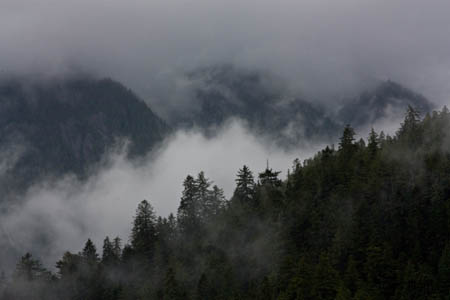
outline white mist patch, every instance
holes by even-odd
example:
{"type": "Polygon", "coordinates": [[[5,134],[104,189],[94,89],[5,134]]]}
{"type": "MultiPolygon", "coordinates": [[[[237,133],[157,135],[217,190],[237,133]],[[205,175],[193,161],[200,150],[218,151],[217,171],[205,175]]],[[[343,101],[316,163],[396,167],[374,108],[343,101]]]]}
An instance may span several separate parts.
{"type": "Polygon", "coordinates": [[[91,176],[89,180],[83,183],[70,176],[51,182],[42,183],[30,188],[22,205],[8,207],[8,211],[0,220],[0,226],[7,239],[0,239],[0,247],[11,247],[21,254],[30,251],[43,260],[47,266],[52,267],[65,251],[79,251],[88,238],[93,239],[99,249],[105,236],[120,236],[126,243],[130,232],[134,213],[138,203],[144,199],[148,199],[155,208],[157,214],[163,216],[176,212],[181,196],[183,179],[189,174],[195,175],[202,170],[216,184],[224,189],[227,197],[231,196],[234,190],[236,173],[246,163],[256,175],[266,167],[267,159],[272,168],[283,171],[283,178],[295,158],[306,158],[316,151],[313,147],[288,153],[274,146],[263,144],[261,140],[252,135],[239,122],[233,122],[213,138],[208,138],[195,131],[180,131],[173,136],[159,149],[138,163],[126,160],[124,152],[112,154],[109,159],[111,163],[91,176]]]}

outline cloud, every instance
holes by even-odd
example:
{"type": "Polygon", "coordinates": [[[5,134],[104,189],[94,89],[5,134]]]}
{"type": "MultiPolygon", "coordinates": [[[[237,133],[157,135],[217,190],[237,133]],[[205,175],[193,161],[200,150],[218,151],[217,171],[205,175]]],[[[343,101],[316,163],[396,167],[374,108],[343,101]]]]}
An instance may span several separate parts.
{"type": "MultiPolygon", "coordinates": [[[[53,267],[56,260],[60,258],[65,250],[79,251],[88,238],[93,239],[100,249],[105,235],[112,237],[118,235],[127,242],[136,208],[140,200],[147,199],[152,203],[158,215],[166,216],[171,212],[175,214],[180,200],[183,180],[189,174],[195,175],[202,171],[220,187],[224,188],[227,197],[231,196],[235,186],[234,180],[238,169],[246,164],[256,173],[265,169],[267,158],[273,168],[283,171],[284,177],[296,157],[306,158],[316,150],[315,146],[290,153],[264,143],[248,132],[243,125],[236,121],[231,123],[214,138],[207,138],[194,131],[179,131],[173,136],[158,150],[142,160],[133,162],[126,159],[124,152],[115,152],[110,155],[108,165],[94,174],[84,183],[70,176],[49,182],[41,182],[30,189],[21,204],[10,206],[0,219],[0,229],[4,238],[0,239],[0,248],[14,248],[16,253],[10,255],[15,259],[4,259],[0,265],[17,261],[17,255],[30,251],[43,259],[47,266],[53,267]]],[[[8,257],[5,253],[2,258],[8,257]]]]}
{"type": "MultiPolygon", "coordinates": [[[[351,0],[328,1],[322,0],[230,0],[226,1],[210,0],[64,0],[1,0],[0,5],[0,72],[26,73],[50,76],[58,76],[82,71],[117,79],[134,89],[149,102],[163,106],[167,102],[177,105],[185,98],[190,83],[183,81],[181,74],[196,67],[226,62],[245,67],[269,70],[287,81],[292,90],[299,90],[313,98],[324,99],[331,102],[358,90],[372,80],[389,78],[405,84],[438,102],[445,103],[450,92],[448,81],[450,73],[450,41],[448,37],[450,2],[445,0],[393,0],[389,1],[351,0]]],[[[105,235],[118,235],[127,240],[136,204],[143,198],[150,200],[159,214],[166,215],[177,208],[183,179],[188,173],[195,174],[201,170],[231,196],[236,170],[246,162],[256,173],[264,168],[268,157],[273,168],[285,171],[295,157],[306,158],[317,149],[313,146],[290,154],[262,143],[239,124],[233,123],[216,138],[208,139],[195,132],[179,132],[160,149],[138,165],[128,161],[120,154],[113,154],[110,165],[84,183],[69,177],[35,186],[26,195],[23,206],[8,207],[8,214],[0,219],[1,231],[7,238],[0,241],[14,246],[19,252],[36,249],[37,255],[52,263],[66,250],[78,251],[89,236],[99,245],[105,235]]],[[[0,168],[9,168],[2,160],[0,168]]]]}
{"type": "Polygon", "coordinates": [[[243,66],[256,67],[270,70],[287,79],[293,88],[317,98],[335,99],[359,89],[371,80],[390,78],[410,86],[438,102],[446,102],[450,91],[447,82],[450,71],[450,40],[448,36],[450,2],[443,0],[396,0],[392,1],[350,0],[329,1],[323,0],[232,0],[226,1],[212,0],[133,0],[129,1],[117,0],[34,0],[3,0],[0,4],[0,69],[7,71],[61,73],[79,70],[88,70],[101,76],[111,76],[124,82],[150,101],[167,101],[181,71],[215,63],[228,62],[243,66]]]}

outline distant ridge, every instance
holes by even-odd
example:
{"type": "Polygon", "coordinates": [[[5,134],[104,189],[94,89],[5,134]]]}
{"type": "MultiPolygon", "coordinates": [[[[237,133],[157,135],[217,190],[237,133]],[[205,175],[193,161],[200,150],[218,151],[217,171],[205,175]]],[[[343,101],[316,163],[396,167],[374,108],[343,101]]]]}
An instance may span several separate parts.
{"type": "MultiPolygon", "coordinates": [[[[144,154],[151,149],[167,135],[170,129],[168,125],[151,111],[149,107],[132,92],[121,84],[110,79],[90,79],[82,78],[45,81],[35,81],[12,78],[0,81],[0,148],[5,153],[11,153],[10,148],[23,150],[22,154],[14,151],[17,155],[15,164],[3,170],[0,181],[2,190],[9,189],[15,190],[28,186],[42,176],[73,173],[81,177],[85,176],[89,167],[99,162],[107,150],[115,144],[118,138],[129,139],[131,156],[144,154]]],[[[2,160],[9,160],[4,155],[2,160]]]]}

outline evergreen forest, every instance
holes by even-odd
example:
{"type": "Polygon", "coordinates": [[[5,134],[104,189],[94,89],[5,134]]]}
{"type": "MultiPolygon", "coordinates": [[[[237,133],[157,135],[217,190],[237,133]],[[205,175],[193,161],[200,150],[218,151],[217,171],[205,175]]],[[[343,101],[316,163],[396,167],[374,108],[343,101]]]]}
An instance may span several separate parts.
{"type": "Polygon", "coordinates": [[[367,138],[359,139],[351,125],[344,128],[337,145],[324,148],[313,157],[304,161],[295,160],[288,173],[281,177],[280,172],[269,167],[259,173],[244,165],[234,173],[236,185],[232,198],[226,199],[221,188],[213,184],[203,172],[185,177],[178,211],[166,217],[157,216],[152,206],[152,200],[129,199],[138,202],[129,237],[104,237],[103,245],[97,246],[89,238],[77,253],[67,252],[52,266],[45,266],[31,253],[24,253],[12,274],[0,275],[0,299],[75,299],[79,300],[108,299],[161,299],[165,300],[188,299],[265,299],[269,300],[322,299],[450,299],[450,111],[446,108],[422,116],[414,107],[409,107],[397,132],[391,136],[373,129],[367,138]]]}

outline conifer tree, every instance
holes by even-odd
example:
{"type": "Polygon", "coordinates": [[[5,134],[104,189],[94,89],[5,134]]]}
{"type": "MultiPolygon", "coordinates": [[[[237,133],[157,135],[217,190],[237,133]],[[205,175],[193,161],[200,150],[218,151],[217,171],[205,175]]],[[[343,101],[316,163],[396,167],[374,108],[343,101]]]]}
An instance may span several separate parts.
{"type": "Polygon", "coordinates": [[[273,187],[277,187],[281,186],[281,181],[278,177],[278,175],[282,172],[278,171],[273,171],[270,167],[269,169],[268,165],[264,172],[259,174],[259,181],[261,185],[266,186],[273,187]]]}
{"type": "Polygon", "coordinates": [[[116,252],[114,248],[115,248],[115,245],[110,240],[108,236],[104,239],[103,247],[102,260],[101,260],[104,265],[113,265],[118,263],[119,257],[116,252]]]}
{"type": "Polygon", "coordinates": [[[49,279],[51,276],[50,272],[46,270],[38,259],[34,259],[30,253],[26,253],[20,260],[16,267],[14,274],[14,278],[23,280],[30,281],[40,279],[49,279]]]}
{"type": "Polygon", "coordinates": [[[136,210],[136,214],[134,218],[133,226],[131,236],[131,245],[135,253],[142,256],[146,257],[147,259],[151,259],[153,255],[156,238],[156,232],[155,228],[156,222],[156,217],[152,206],[147,200],[143,200],[138,206],[136,210]]]}
{"type": "Polygon", "coordinates": [[[199,210],[194,213],[198,218],[202,220],[208,217],[212,212],[213,208],[213,204],[212,193],[210,189],[211,183],[202,170],[198,175],[195,181],[195,186],[196,184],[194,202],[199,210]]]}
{"type": "Polygon", "coordinates": [[[91,263],[96,263],[99,259],[96,248],[91,239],[88,239],[82,251],[81,255],[85,260],[86,262],[91,263]]]}
{"type": "Polygon", "coordinates": [[[241,204],[245,204],[252,203],[254,199],[255,193],[255,184],[253,175],[249,168],[245,164],[238,172],[236,180],[236,188],[234,192],[234,198],[238,200],[241,204]]]}
{"type": "Polygon", "coordinates": [[[339,148],[339,150],[346,152],[351,152],[354,148],[354,143],[355,137],[354,139],[355,134],[354,130],[350,125],[346,125],[346,126],[340,139],[339,148]]]}
{"type": "Polygon", "coordinates": [[[422,132],[420,126],[420,115],[419,111],[413,108],[412,106],[408,105],[407,111],[403,123],[402,122],[399,130],[398,130],[396,135],[398,139],[402,142],[404,146],[409,147],[417,147],[421,143],[422,139],[422,132]]]}
{"type": "Polygon", "coordinates": [[[373,156],[377,153],[379,145],[378,135],[373,128],[372,128],[369,135],[368,142],[368,147],[369,153],[373,156]]]}
{"type": "Polygon", "coordinates": [[[56,267],[59,269],[58,273],[61,279],[71,278],[70,277],[70,276],[78,272],[81,265],[81,256],[77,254],[73,254],[69,252],[65,252],[62,258],[56,263],[56,267]]]}
{"type": "Polygon", "coordinates": [[[178,208],[177,219],[179,223],[181,231],[187,233],[195,231],[200,222],[199,217],[199,213],[200,209],[199,205],[197,201],[197,185],[195,180],[192,176],[188,175],[183,183],[184,188],[181,199],[180,204],[178,208]]]}
{"type": "Polygon", "coordinates": [[[181,220],[185,218],[191,218],[196,217],[197,211],[198,210],[196,200],[196,183],[194,178],[189,174],[183,182],[184,191],[183,189],[181,200],[179,205],[177,219],[181,220]]]}
{"type": "Polygon", "coordinates": [[[115,237],[113,241],[113,252],[116,259],[120,260],[122,253],[122,243],[120,238],[119,237],[115,237]]]}

